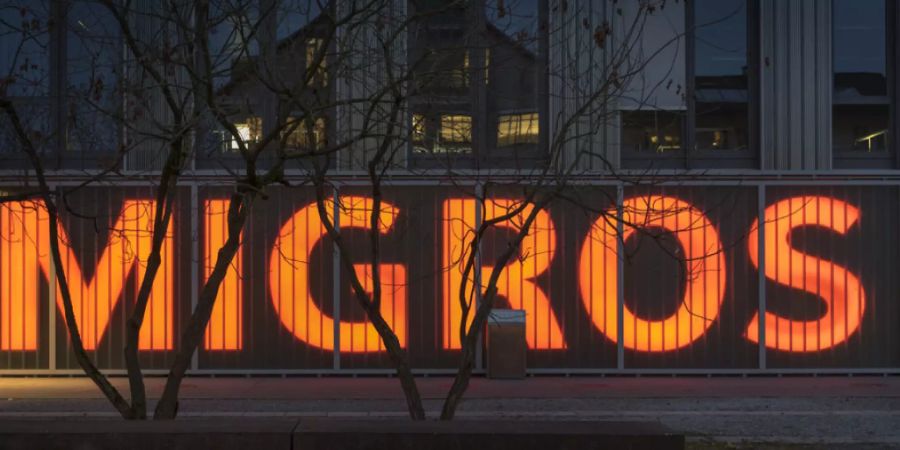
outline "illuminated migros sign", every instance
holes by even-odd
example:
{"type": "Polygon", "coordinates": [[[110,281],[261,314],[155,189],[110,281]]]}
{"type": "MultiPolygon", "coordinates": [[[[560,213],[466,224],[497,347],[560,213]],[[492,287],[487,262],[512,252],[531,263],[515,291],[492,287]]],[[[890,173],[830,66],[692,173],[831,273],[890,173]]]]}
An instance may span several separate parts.
{"type": "MultiPolygon", "coordinates": [[[[877,278],[888,274],[861,272],[866,262],[852,254],[859,245],[841,241],[870,239],[854,231],[868,212],[849,196],[787,190],[766,202],[761,227],[752,197],[741,190],[729,206],[683,190],[626,193],[618,223],[613,203],[595,210],[564,205],[540,211],[517,252],[498,278],[497,292],[502,306],[526,310],[527,344],[533,355],[566,355],[567,364],[578,364],[580,354],[599,353],[603,361],[618,344],[635,356],[718,348],[713,359],[725,359],[723,346],[746,349],[763,345],[775,353],[805,355],[833,352],[848,345],[867,325],[873,299],[887,319],[897,314],[895,281],[877,278]],[[667,237],[669,243],[652,244],[672,251],[671,262],[639,257],[650,235],[667,237]],[[761,315],[758,304],[761,266],[765,282],[767,307],[761,315]],[[655,263],[678,269],[661,272],[655,263]],[[875,297],[867,288],[877,284],[875,297]]],[[[302,354],[378,355],[384,348],[377,333],[352,300],[313,199],[285,192],[273,205],[260,203],[242,235],[243,243],[222,284],[201,351],[215,362],[216,354],[277,353],[289,347],[302,354]]],[[[518,204],[515,196],[497,196],[480,205],[474,198],[439,189],[413,194],[398,188],[384,199],[377,226],[384,242],[378,273],[383,287],[381,312],[404,346],[423,365],[442,365],[439,355],[460,349],[458,332],[462,315],[458,294],[467,253],[477,221],[497,219],[518,204]]],[[[65,217],[60,229],[62,256],[84,344],[91,351],[102,347],[115,327],[122,328],[126,299],[133,299],[149,253],[154,202],[147,196],[122,194],[88,207],[107,212],[88,226],[83,218],[65,217]]],[[[49,291],[51,272],[47,213],[39,202],[14,202],[0,208],[0,352],[38,352],[47,342],[47,306],[54,296],[61,311],[61,295],[49,291]]],[[[201,281],[208,275],[226,235],[227,199],[210,192],[200,198],[196,250],[200,260],[193,260],[188,218],[173,221],[164,241],[161,268],[154,283],[140,341],[142,351],[171,351],[194,287],[188,282],[191,265],[201,281]]],[[[359,255],[367,255],[372,200],[362,189],[341,194],[335,221],[359,255]]],[[[484,241],[474,277],[486,280],[491,273],[493,257],[519,227],[529,208],[498,226],[484,241]]],[[[366,290],[372,290],[372,266],[362,258],[353,266],[366,290]]],[[[279,356],[269,354],[264,365],[278,366],[279,356]]],[[[752,358],[735,352],[738,367],[752,358]]],[[[312,368],[323,364],[318,357],[308,357],[312,368]]],[[[175,214],[191,213],[183,206],[175,214]]]]}

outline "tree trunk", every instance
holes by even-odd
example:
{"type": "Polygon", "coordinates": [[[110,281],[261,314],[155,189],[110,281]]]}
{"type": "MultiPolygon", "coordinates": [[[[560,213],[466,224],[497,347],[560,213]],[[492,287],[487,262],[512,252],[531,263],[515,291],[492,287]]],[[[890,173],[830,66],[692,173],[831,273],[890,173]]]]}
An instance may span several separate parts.
{"type": "Polygon", "coordinates": [[[56,278],[62,299],[65,320],[76,360],[84,372],[98,387],[104,395],[122,416],[127,419],[131,418],[132,413],[127,401],[123,398],[119,392],[97,368],[86,353],[79,332],[72,301],[59,246],[59,217],[57,208],[52,198],[51,192],[46,180],[41,160],[23,125],[13,105],[8,100],[0,100],[0,107],[5,111],[24,150],[32,165],[39,183],[41,196],[49,218],[49,234],[52,260],[57,274],[56,278]]]}
{"type": "Polygon", "coordinates": [[[135,303],[134,309],[126,324],[126,342],[124,354],[131,395],[132,416],[136,419],[146,419],[147,415],[145,387],[139,359],[139,335],[154,282],[161,263],[161,251],[171,218],[176,189],[176,183],[185,158],[183,149],[184,137],[179,135],[170,145],[170,150],[157,192],[154,218],[152,246],[144,276],[135,303]]]}
{"type": "MultiPolygon", "coordinates": [[[[325,206],[325,198],[324,183],[317,181],[316,186],[318,211],[322,222],[339,252],[341,264],[347,271],[354,294],[372,324],[383,341],[386,350],[396,370],[406,399],[409,415],[412,420],[424,420],[426,417],[421,397],[405,352],[400,345],[397,336],[386,322],[380,312],[380,302],[371,301],[356,273],[351,256],[341,235],[328,217],[328,212],[325,206]]],[[[377,210],[372,213],[377,214],[377,210]]],[[[374,232],[378,232],[377,227],[374,232]]]]}
{"type": "MultiPolygon", "coordinates": [[[[508,263],[519,250],[521,244],[537,216],[549,200],[549,196],[540,202],[534,203],[532,207],[515,236],[493,266],[482,301],[477,307],[472,323],[461,342],[462,350],[459,367],[453,383],[445,399],[441,414],[441,420],[452,420],[460,402],[468,387],[472,371],[474,367],[475,350],[496,297],[497,291],[497,283],[503,270],[508,263]]],[[[483,237],[487,228],[498,222],[498,218],[481,225],[474,238],[473,245],[483,237]]],[[[462,327],[465,327],[467,313],[465,308],[461,319],[462,327]]],[[[535,193],[528,196],[523,204],[533,201],[535,193]]],[[[513,216],[519,213],[515,212],[503,216],[513,216]]],[[[468,274],[464,272],[463,281],[467,278],[468,274]]],[[[467,263],[467,270],[472,266],[467,263]]],[[[462,302],[465,296],[461,296],[462,302]]]]}
{"type": "Polygon", "coordinates": [[[228,237],[224,245],[219,249],[214,267],[199,296],[198,303],[182,336],[180,346],[170,370],[163,393],[155,409],[154,420],[170,420],[175,418],[177,414],[180,385],[190,365],[193,355],[202,339],[211,315],[221,283],[240,245],[240,236],[247,217],[249,207],[256,193],[249,192],[244,194],[238,193],[232,194],[228,215],[228,237]]]}

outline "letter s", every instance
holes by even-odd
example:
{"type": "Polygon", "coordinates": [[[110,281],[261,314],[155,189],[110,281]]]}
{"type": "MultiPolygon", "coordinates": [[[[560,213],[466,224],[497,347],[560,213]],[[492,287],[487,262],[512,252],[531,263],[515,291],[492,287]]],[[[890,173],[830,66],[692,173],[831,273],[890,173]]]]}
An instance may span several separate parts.
{"type": "MultiPolygon", "coordinates": [[[[765,314],[766,347],[791,352],[813,352],[828,349],[844,342],[859,328],[865,309],[865,293],[858,277],[843,267],[832,262],[802,253],[790,246],[790,231],[803,226],[820,226],[844,235],[858,221],[860,213],[857,208],[845,202],[827,197],[811,196],[799,196],[779,201],[765,209],[765,276],[780,284],[816,295],[827,305],[827,312],[817,320],[805,321],[788,319],[769,312],[765,314]]],[[[749,253],[754,266],[759,267],[758,242],[758,220],[753,226],[748,241],[749,253]]],[[[747,329],[746,338],[755,343],[759,342],[759,315],[756,314],[747,329]]]]}

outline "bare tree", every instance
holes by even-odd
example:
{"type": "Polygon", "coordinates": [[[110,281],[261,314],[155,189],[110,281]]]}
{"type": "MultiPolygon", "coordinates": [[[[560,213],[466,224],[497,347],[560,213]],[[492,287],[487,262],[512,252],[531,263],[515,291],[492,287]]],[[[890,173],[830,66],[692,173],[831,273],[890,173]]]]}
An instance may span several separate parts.
{"type": "MultiPolygon", "coordinates": [[[[380,0],[330,1],[227,0],[171,1],[144,9],[131,1],[98,0],[112,18],[127,52],[124,81],[109,88],[126,99],[124,108],[110,108],[89,94],[103,89],[102,76],[91,76],[86,103],[125,130],[128,136],[107,168],[93,175],[80,186],[121,178],[121,161],[130,157],[155,161],[156,170],[136,175],[154,180],[155,207],[152,225],[152,247],[128,323],[124,352],[130,390],[130,402],[99,372],[82,345],[57,238],[60,205],[66,205],[64,196],[49,186],[39,137],[24,124],[9,87],[21,82],[13,72],[0,85],[0,104],[39,186],[3,197],[3,202],[39,198],[50,218],[50,245],[70,336],[78,362],[125,419],[146,419],[147,399],[138,353],[138,341],[183,174],[202,162],[222,172],[231,192],[227,211],[227,236],[199,293],[197,304],[182,332],[154,419],[173,419],[177,415],[179,389],[210,320],[220,287],[241,245],[241,235],[253,206],[266,199],[275,186],[314,188],[319,217],[338,252],[355,300],[379,335],[405,394],[410,419],[423,420],[426,415],[408,354],[381,310],[383,291],[379,268],[383,250],[380,228],[385,182],[396,176],[437,176],[452,183],[474,179],[482,188],[472,194],[488,218],[486,208],[495,192],[514,186],[520,197],[469,231],[456,265],[462,270],[460,286],[453,286],[462,315],[459,325],[460,358],[453,383],[443,404],[441,419],[452,420],[468,386],[485,325],[498,297],[498,280],[509,263],[516,260],[539,214],[555,202],[567,202],[589,210],[570,195],[587,164],[604,170],[606,176],[631,183],[658,179],[652,174],[623,176],[606,154],[581,144],[608,126],[620,101],[640,104],[659,90],[680,91],[663,76],[648,82],[640,77],[649,62],[662,58],[684,37],[681,32],[649,51],[641,47],[648,20],[665,8],[666,0],[642,1],[625,13],[612,2],[611,18],[597,19],[565,1],[539,0],[529,27],[523,27],[517,2],[496,0],[456,0],[435,6],[432,2],[380,0]],[[532,66],[536,101],[566,102],[565,112],[515,119],[533,124],[535,156],[527,158],[515,152],[499,169],[491,166],[485,128],[486,86],[492,69],[503,64],[504,52],[526,58],[532,66]],[[370,193],[368,246],[353,246],[336,222],[332,205],[336,175],[345,169],[364,171],[370,193]],[[417,105],[449,102],[441,87],[457,88],[449,103],[464,98],[469,107],[480,111],[436,134],[415,111],[417,105]],[[576,58],[549,65],[555,35],[578,32],[586,44],[580,51],[602,54],[603,66],[576,58]],[[488,235],[512,222],[514,232],[483,281],[478,253],[488,235]],[[446,20],[463,21],[465,31],[450,42],[429,42],[429,27],[446,20]],[[371,293],[355,268],[355,261],[371,262],[371,293]],[[575,98],[555,98],[547,87],[552,79],[575,98]],[[284,175],[290,166],[304,169],[301,179],[284,175]],[[290,30],[288,38],[279,33],[283,26],[290,30]]],[[[26,10],[21,24],[3,24],[26,44],[51,21],[32,23],[26,10]]],[[[623,222],[622,211],[590,210],[611,223],[623,222]]]]}
{"type": "MultiPolygon", "coordinates": [[[[646,54],[638,53],[646,20],[664,6],[665,2],[643,2],[616,22],[585,23],[584,27],[591,36],[590,45],[605,53],[607,64],[597,82],[583,88],[580,98],[568,114],[549,118],[554,122],[553,133],[546,137],[547,151],[542,164],[531,165],[526,161],[513,160],[514,175],[497,176],[489,169],[474,176],[486,187],[477,197],[483,209],[495,187],[516,186],[522,195],[502,213],[484,221],[468,233],[459,264],[462,268],[461,285],[455,286],[462,315],[459,325],[460,361],[453,384],[444,403],[441,419],[452,419],[468,385],[483,330],[497,296],[497,283],[507,265],[517,258],[523,241],[529,234],[538,214],[554,201],[562,201],[572,179],[583,169],[585,159],[597,159],[613,178],[619,176],[605,156],[578,149],[575,144],[586,137],[578,128],[588,124],[590,134],[607,124],[616,102],[627,95],[648,95],[666,80],[656,80],[656,85],[637,89],[629,83],[655,57],[683,37],[677,33],[668,43],[646,54]],[[476,282],[479,250],[488,232],[515,221],[515,232],[495,261],[487,280],[476,282]]],[[[426,174],[405,160],[407,147],[421,145],[423,131],[416,129],[416,118],[410,126],[397,125],[402,109],[420,98],[440,102],[441,92],[435,93],[436,84],[462,80],[463,85],[479,86],[486,83],[489,54],[500,54],[499,46],[509,42],[492,42],[485,37],[492,29],[485,22],[486,9],[496,8],[495,15],[513,14],[510,3],[477,1],[446,2],[439,7],[418,6],[414,1],[403,21],[379,34],[364,34],[360,41],[379,43],[384,52],[378,62],[390,68],[397,57],[391,53],[397,35],[391,30],[400,29],[427,43],[427,34],[421,32],[431,20],[450,20],[462,18],[472,24],[457,40],[417,53],[410,49],[406,65],[398,64],[403,70],[385,71],[384,76],[368,84],[369,92],[375,92],[370,105],[389,105],[381,109],[371,108],[363,120],[380,120],[384,131],[360,155],[357,164],[367,172],[371,198],[369,245],[363,252],[348,243],[335,225],[327,200],[332,188],[327,164],[318,166],[313,175],[320,217],[339,252],[356,299],[381,337],[403,387],[410,416],[414,420],[426,417],[406,353],[399,346],[396,334],[386,323],[380,308],[382,287],[377,272],[381,249],[378,221],[381,215],[382,186],[386,177],[400,173],[426,174]],[[353,268],[353,262],[360,259],[371,260],[373,265],[372,292],[368,293],[353,268]]],[[[451,180],[461,179],[458,154],[435,148],[421,153],[426,167],[439,169],[438,177],[451,180]]],[[[578,71],[589,72],[599,70],[591,65],[580,67],[573,61],[574,67],[557,68],[558,72],[549,75],[564,79],[578,71]]],[[[515,45],[539,44],[539,36],[525,33],[515,45]]],[[[474,109],[484,102],[483,94],[471,88],[471,105],[474,109]]],[[[566,11],[561,15],[571,21],[583,16],[583,11],[566,11]]],[[[537,25],[541,33],[555,33],[545,19],[537,25]]],[[[611,221],[621,220],[616,211],[598,210],[611,221]]],[[[461,140],[459,144],[472,146],[472,141],[461,140]]],[[[555,7],[567,8],[564,1],[555,7]]]]}

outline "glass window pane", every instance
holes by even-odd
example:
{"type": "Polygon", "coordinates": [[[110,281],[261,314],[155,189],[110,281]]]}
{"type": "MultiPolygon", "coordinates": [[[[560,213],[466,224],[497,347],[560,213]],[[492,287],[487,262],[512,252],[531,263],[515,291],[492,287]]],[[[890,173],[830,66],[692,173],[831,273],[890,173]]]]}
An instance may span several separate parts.
{"type": "Polygon", "coordinates": [[[472,134],[472,120],[471,116],[463,115],[442,115],[440,123],[439,145],[436,145],[435,152],[467,152],[471,151],[472,134]]]}
{"type": "Polygon", "coordinates": [[[412,134],[411,138],[413,146],[413,150],[416,152],[426,152],[427,150],[426,142],[427,124],[426,118],[420,114],[412,114],[412,134]]]}
{"type": "Polygon", "coordinates": [[[538,95],[540,38],[540,24],[538,0],[485,0],[485,13],[487,20],[486,52],[482,63],[485,68],[485,80],[487,87],[488,118],[494,119],[487,123],[498,123],[498,129],[486,131],[487,137],[496,137],[496,142],[488,143],[490,147],[503,148],[505,152],[513,151],[519,156],[530,153],[537,154],[539,142],[539,116],[540,112],[538,95]],[[526,114],[507,115],[504,111],[526,111],[526,114]],[[500,128],[505,122],[509,129],[505,132],[500,128]]]}
{"type": "Polygon", "coordinates": [[[307,73],[313,73],[312,83],[316,85],[323,86],[327,86],[327,60],[326,56],[323,52],[322,48],[324,44],[324,40],[319,38],[309,38],[306,43],[305,63],[307,73]]]}
{"type": "Polygon", "coordinates": [[[34,1],[20,0],[2,4],[0,8],[0,80],[7,95],[14,97],[44,95],[48,95],[49,83],[49,41],[48,26],[50,22],[50,13],[47,1],[34,1]]]}
{"type": "MultiPolygon", "coordinates": [[[[311,130],[308,121],[304,120],[286,136],[286,143],[290,150],[310,150],[324,148],[326,136],[325,120],[322,118],[317,118],[314,123],[311,130]]],[[[260,120],[257,125],[260,135],[262,125],[260,120]]],[[[292,120],[301,120],[299,117],[292,120]]]]}
{"type": "MultiPolygon", "coordinates": [[[[12,103],[32,142],[39,148],[48,148],[51,136],[50,128],[49,65],[50,55],[48,26],[51,22],[50,17],[49,0],[15,0],[0,4],[0,89],[12,103]]],[[[4,154],[19,152],[20,144],[8,120],[2,120],[0,124],[0,160],[4,154]]]]}
{"type": "MultiPolygon", "coordinates": [[[[321,50],[331,42],[325,39],[321,20],[330,2],[319,0],[278,0],[274,1],[274,18],[260,9],[270,3],[253,0],[249,1],[212,2],[210,20],[210,49],[213,61],[214,83],[224,105],[243,138],[251,142],[259,141],[264,134],[284,125],[283,120],[290,121],[304,116],[304,112],[293,104],[291,95],[320,88],[315,101],[316,105],[330,102],[328,73],[329,55],[321,50]],[[270,19],[274,21],[273,64],[259,58],[269,36],[270,19]],[[307,73],[314,75],[309,84],[305,84],[307,73]],[[280,93],[282,89],[293,93],[289,95],[280,93]],[[319,57],[323,58],[319,64],[314,64],[319,57]]],[[[312,126],[303,122],[292,132],[281,129],[288,151],[320,149],[326,145],[330,111],[317,116],[312,126]]],[[[220,152],[235,152],[239,145],[229,132],[218,125],[213,117],[205,117],[210,139],[201,154],[208,157],[220,152]]],[[[264,158],[268,158],[271,154],[267,148],[264,158]]],[[[311,100],[307,106],[316,109],[311,100]]]]}
{"type": "Polygon", "coordinates": [[[319,16],[322,11],[320,6],[327,3],[320,0],[278,0],[277,5],[277,38],[279,41],[289,38],[319,16]]]}
{"type": "MultiPolygon", "coordinates": [[[[262,118],[257,116],[245,117],[244,121],[233,123],[240,138],[246,146],[251,146],[262,138],[262,118]]],[[[224,151],[239,152],[241,143],[228,132],[224,130],[221,134],[223,138],[228,144],[222,147],[224,151]]],[[[302,128],[302,124],[298,129],[302,128]]]]}
{"type": "Polygon", "coordinates": [[[497,143],[498,147],[528,144],[537,144],[539,137],[539,122],[537,113],[522,114],[500,115],[498,119],[497,136],[497,143]]]}
{"type": "Polygon", "coordinates": [[[540,0],[485,0],[483,11],[471,11],[469,3],[458,6],[427,0],[410,0],[411,9],[417,12],[419,17],[410,30],[409,66],[414,70],[413,97],[409,103],[411,120],[421,122],[413,133],[412,151],[425,155],[430,152],[443,153],[448,151],[477,153],[481,157],[496,157],[499,163],[540,155],[538,122],[541,112],[538,92],[541,81],[541,32],[539,8],[540,0]],[[500,118],[512,114],[529,115],[527,119],[513,126],[525,128],[512,143],[505,138],[509,133],[498,127],[512,125],[500,118]],[[459,146],[462,137],[451,128],[461,126],[458,122],[447,122],[455,117],[467,117],[468,123],[464,126],[466,146],[459,146]]]}
{"type": "Polygon", "coordinates": [[[834,81],[833,104],[833,145],[836,151],[880,152],[888,149],[889,105],[887,94],[887,69],[886,8],[884,0],[833,0],[833,59],[834,81]]]}
{"type": "Polygon", "coordinates": [[[686,73],[685,48],[683,36],[686,30],[685,2],[667,3],[666,7],[648,12],[641,2],[622,2],[622,14],[612,20],[615,43],[613,48],[619,51],[629,47],[631,60],[628,66],[633,73],[625,79],[622,88],[614,92],[621,123],[621,146],[624,153],[635,152],[650,154],[656,153],[663,154],[682,150],[682,122],[687,110],[686,95],[686,73]]]}
{"type": "Polygon", "coordinates": [[[66,77],[68,102],[66,138],[66,150],[86,152],[116,152],[119,132],[116,118],[121,116],[122,92],[119,81],[121,71],[123,44],[118,23],[106,7],[94,1],[80,0],[71,3],[67,13],[67,66],[66,77]]]}
{"type": "Polygon", "coordinates": [[[748,106],[747,9],[745,0],[696,0],[694,4],[695,31],[694,36],[694,57],[695,143],[695,148],[703,150],[744,149],[748,148],[748,106]]]}
{"type": "Polygon", "coordinates": [[[626,111],[622,113],[622,144],[625,149],[638,152],[652,152],[661,154],[681,150],[682,118],[682,113],[661,110],[657,111],[637,110],[635,111],[626,111]]]}
{"type": "Polygon", "coordinates": [[[510,39],[536,53],[538,49],[538,0],[485,0],[485,14],[490,25],[503,33],[510,39]]]}
{"type": "Polygon", "coordinates": [[[253,57],[259,56],[259,35],[256,31],[258,26],[259,12],[256,6],[258,2],[214,2],[210,5],[209,36],[209,43],[215,86],[221,87],[248,71],[253,57]]]}

